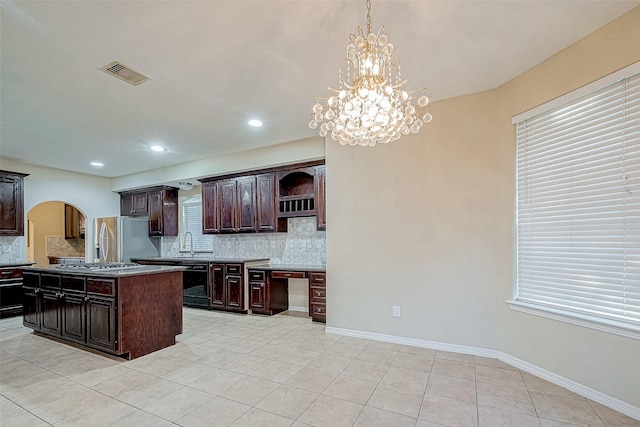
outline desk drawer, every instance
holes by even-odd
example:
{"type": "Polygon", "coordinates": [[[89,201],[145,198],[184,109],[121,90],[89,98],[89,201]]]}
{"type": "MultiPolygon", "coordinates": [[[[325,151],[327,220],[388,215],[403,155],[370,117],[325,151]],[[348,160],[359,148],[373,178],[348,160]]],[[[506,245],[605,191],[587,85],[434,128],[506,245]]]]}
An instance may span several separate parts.
{"type": "Polygon", "coordinates": [[[311,303],[323,303],[323,305],[326,301],[326,287],[310,286],[309,289],[309,298],[311,303]]]}
{"type": "Polygon", "coordinates": [[[315,273],[309,273],[309,281],[310,285],[318,285],[325,286],[326,280],[326,273],[317,273],[313,272],[315,273]]]}
{"type": "Polygon", "coordinates": [[[242,266],[239,264],[227,264],[226,267],[226,274],[229,275],[240,275],[242,272],[242,266]]]}
{"type": "Polygon", "coordinates": [[[272,271],[271,273],[271,277],[276,278],[286,278],[288,279],[293,278],[297,278],[301,279],[305,278],[305,273],[303,272],[291,271],[272,271]]]}
{"type": "Polygon", "coordinates": [[[254,281],[264,281],[265,279],[265,271],[249,270],[249,280],[254,281]]]}
{"type": "Polygon", "coordinates": [[[326,305],[324,304],[313,303],[311,306],[312,312],[311,310],[312,321],[326,322],[326,305]]]}

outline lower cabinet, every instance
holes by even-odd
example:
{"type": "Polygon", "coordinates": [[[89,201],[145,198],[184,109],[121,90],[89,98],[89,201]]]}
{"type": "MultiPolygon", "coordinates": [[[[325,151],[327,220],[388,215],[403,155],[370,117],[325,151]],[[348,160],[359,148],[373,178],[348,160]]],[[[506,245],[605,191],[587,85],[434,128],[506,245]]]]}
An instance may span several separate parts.
{"type": "Polygon", "coordinates": [[[249,290],[250,294],[249,298],[250,308],[253,313],[273,315],[288,310],[288,279],[284,278],[272,278],[263,270],[256,270],[248,269],[249,281],[249,290]]]}
{"type": "Polygon", "coordinates": [[[101,298],[88,296],[86,302],[87,325],[86,330],[86,341],[88,345],[97,348],[110,351],[114,351],[116,344],[116,315],[115,298],[101,298]]]}
{"type": "Polygon", "coordinates": [[[246,313],[244,287],[244,268],[243,264],[211,264],[210,269],[210,287],[211,303],[210,307],[214,309],[221,309],[246,313]]]}
{"type": "Polygon", "coordinates": [[[95,348],[112,352],[116,350],[116,313],[115,280],[111,279],[74,278],[68,281],[63,277],[61,282],[50,276],[42,275],[44,284],[50,288],[40,288],[40,275],[33,273],[25,272],[23,287],[23,325],[36,331],[95,348]],[[59,283],[60,289],[51,288],[59,283]]]}
{"type": "Polygon", "coordinates": [[[314,272],[309,274],[309,298],[310,314],[313,321],[324,322],[326,323],[326,273],[320,273],[314,272]]]}

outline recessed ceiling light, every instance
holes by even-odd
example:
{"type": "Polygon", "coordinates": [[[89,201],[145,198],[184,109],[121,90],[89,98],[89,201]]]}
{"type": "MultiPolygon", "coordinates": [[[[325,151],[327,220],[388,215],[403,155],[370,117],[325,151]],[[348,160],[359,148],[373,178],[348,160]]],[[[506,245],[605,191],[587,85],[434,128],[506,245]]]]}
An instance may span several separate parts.
{"type": "Polygon", "coordinates": [[[158,152],[162,152],[166,150],[164,147],[158,145],[154,145],[149,147],[152,150],[158,152]]]}
{"type": "Polygon", "coordinates": [[[91,165],[95,167],[102,167],[105,165],[101,162],[95,161],[91,161],[93,162],[90,162],[90,166],[91,165]]]}
{"type": "Polygon", "coordinates": [[[253,127],[261,127],[263,124],[260,120],[254,119],[248,121],[248,124],[253,127]]]}

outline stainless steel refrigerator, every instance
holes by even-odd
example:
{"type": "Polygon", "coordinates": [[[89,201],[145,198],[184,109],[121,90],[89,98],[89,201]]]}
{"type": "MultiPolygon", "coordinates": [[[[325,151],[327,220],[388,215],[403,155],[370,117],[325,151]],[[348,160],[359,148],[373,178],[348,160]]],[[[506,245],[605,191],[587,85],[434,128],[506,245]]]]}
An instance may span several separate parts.
{"type": "Polygon", "coordinates": [[[148,218],[118,217],[102,217],[95,220],[96,252],[96,256],[99,262],[130,262],[131,258],[156,257],[160,256],[160,247],[161,243],[159,237],[149,237],[148,218]]]}

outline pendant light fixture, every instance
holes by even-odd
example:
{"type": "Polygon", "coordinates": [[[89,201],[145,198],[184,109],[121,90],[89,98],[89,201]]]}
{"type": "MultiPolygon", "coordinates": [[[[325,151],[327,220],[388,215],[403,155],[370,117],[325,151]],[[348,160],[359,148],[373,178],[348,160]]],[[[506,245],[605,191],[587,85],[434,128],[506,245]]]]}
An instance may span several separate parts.
{"type": "Polygon", "coordinates": [[[402,89],[407,80],[402,80],[398,55],[392,55],[393,46],[389,41],[389,36],[382,25],[376,34],[371,31],[371,1],[366,0],[367,13],[366,32],[359,26],[357,35],[352,33],[347,48],[347,55],[342,61],[338,71],[339,89],[328,88],[334,94],[328,97],[316,97],[317,102],[312,108],[312,118],[309,125],[312,130],[320,126],[319,135],[323,137],[330,135],[333,140],[342,144],[372,146],[378,143],[388,143],[410,133],[417,133],[424,123],[428,123],[433,119],[427,108],[429,100],[425,93],[425,89],[409,90],[402,89]]]}

